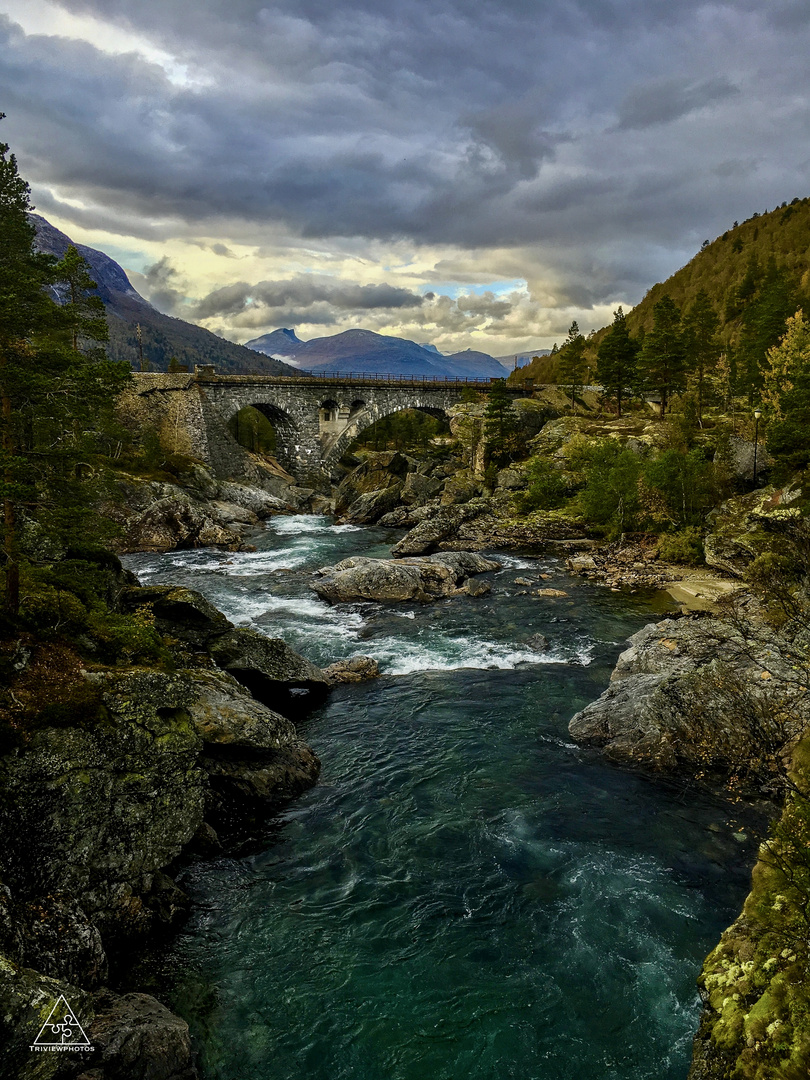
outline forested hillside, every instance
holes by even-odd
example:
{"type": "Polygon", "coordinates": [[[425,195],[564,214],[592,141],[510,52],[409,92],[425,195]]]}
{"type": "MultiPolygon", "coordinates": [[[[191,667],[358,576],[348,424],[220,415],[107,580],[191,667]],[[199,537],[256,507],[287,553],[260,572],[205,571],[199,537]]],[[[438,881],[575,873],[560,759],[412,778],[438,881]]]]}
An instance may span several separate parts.
{"type": "Polygon", "coordinates": [[[655,284],[640,303],[619,320],[625,356],[616,355],[617,323],[584,338],[574,323],[562,347],[547,357],[538,357],[512,378],[567,384],[574,395],[577,386],[591,381],[604,385],[612,397],[656,393],[666,406],[673,395],[695,389],[702,409],[706,396],[717,395],[720,375],[725,381],[726,404],[733,394],[747,399],[751,405],[760,400],[770,367],[768,352],[786,332],[787,320],[799,309],[810,309],[810,199],[797,199],[774,210],[735,224],[712,242],[707,241],[693,259],[665,282],[655,284]]]}

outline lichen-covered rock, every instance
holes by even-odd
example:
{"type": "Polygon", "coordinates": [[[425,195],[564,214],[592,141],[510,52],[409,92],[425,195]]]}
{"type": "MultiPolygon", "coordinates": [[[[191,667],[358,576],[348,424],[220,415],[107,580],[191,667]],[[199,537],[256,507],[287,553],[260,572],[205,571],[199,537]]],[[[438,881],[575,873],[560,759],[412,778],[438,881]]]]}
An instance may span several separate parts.
{"type": "Polygon", "coordinates": [[[281,639],[267,637],[250,628],[237,628],[218,637],[209,646],[210,653],[219,666],[229,672],[261,702],[285,715],[296,714],[322,700],[328,688],[327,680],[322,670],[295,652],[281,639]]]}
{"type": "Polygon", "coordinates": [[[265,813],[296,796],[315,782],[321,765],[311,749],[299,738],[291,721],[255,700],[233,676],[222,670],[195,672],[195,697],[188,707],[192,722],[204,741],[204,751],[200,763],[208,778],[206,798],[207,815],[218,825],[224,822],[226,827],[237,818],[239,805],[260,805],[265,813]]]}
{"type": "MultiPolygon", "coordinates": [[[[740,916],[723,934],[721,940],[706,959],[698,982],[704,1007],[694,1046],[689,1080],[725,1080],[726,1076],[747,1080],[794,1079],[810,1076],[810,986],[806,977],[808,960],[806,864],[806,806],[789,799],[774,835],[760,847],[759,858],[752,875],[752,886],[740,916]]],[[[799,750],[806,762],[806,745],[799,750]]]]}
{"type": "Polygon", "coordinates": [[[318,577],[311,586],[321,597],[331,603],[365,600],[392,602],[411,600],[426,602],[436,598],[451,595],[472,575],[499,569],[501,564],[470,552],[449,552],[418,558],[388,560],[354,557],[318,571],[318,577]]]}
{"type": "Polygon", "coordinates": [[[438,495],[442,488],[442,482],[440,478],[425,475],[420,471],[407,473],[401,492],[401,500],[408,504],[423,504],[438,495]]]}
{"type": "Polygon", "coordinates": [[[357,512],[363,512],[368,522],[369,506],[379,505],[378,517],[392,510],[399,498],[406,475],[416,469],[418,463],[397,451],[368,454],[365,460],[342,480],[335,493],[335,514],[355,521],[355,505],[362,496],[374,494],[374,499],[366,500],[357,508],[357,512]],[[379,493],[393,487],[395,491],[386,498],[379,493]]]}
{"type": "Polygon", "coordinates": [[[34,732],[24,748],[0,758],[0,782],[5,794],[0,810],[5,880],[17,902],[50,895],[70,895],[102,933],[113,937],[150,930],[153,920],[147,900],[155,873],[173,860],[197,829],[203,813],[203,774],[196,765],[201,743],[186,709],[193,695],[190,679],[152,671],[98,672],[91,677],[99,687],[111,721],[88,728],[47,729],[34,732]]]}
{"type": "Polygon", "coordinates": [[[104,1080],[194,1080],[198,1075],[193,1063],[188,1025],[149,994],[131,993],[120,996],[109,993],[98,993],[92,1002],[96,1013],[86,1032],[95,1048],[88,1064],[90,1070],[99,1070],[97,1075],[104,1080]]]}
{"type": "Polygon", "coordinates": [[[179,586],[147,586],[124,589],[120,595],[119,604],[126,612],[145,608],[153,617],[156,628],[162,633],[198,647],[203,647],[214,637],[232,629],[233,624],[198,591],[179,586]]]}
{"type": "Polygon", "coordinates": [[[235,482],[222,482],[219,486],[219,497],[229,503],[234,504],[250,512],[258,518],[263,519],[284,511],[288,511],[291,507],[290,501],[257,487],[235,482]]]}
{"type": "Polygon", "coordinates": [[[403,487],[400,482],[396,481],[386,487],[362,493],[351,504],[350,508],[341,516],[341,520],[346,520],[359,524],[372,524],[396,507],[399,502],[403,487]]]}
{"type": "Polygon", "coordinates": [[[257,751],[274,750],[297,740],[295,727],[291,720],[273,711],[254,698],[234,676],[223,670],[200,670],[194,672],[194,697],[189,701],[188,709],[192,724],[204,743],[206,752],[215,748],[233,751],[257,751]]]}
{"type": "MultiPolygon", "coordinates": [[[[630,639],[630,647],[620,656],[607,691],[571,719],[568,730],[575,740],[601,746],[607,758],[664,770],[684,769],[725,773],[738,769],[751,753],[751,742],[769,708],[769,696],[777,675],[790,669],[791,659],[780,657],[769,632],[752,624],[745,630],[730,620],[681,618],[648,625],[630,639]]],[[[791,699],[796,730],[809,720],[806,703],[794,678],[789,682],[796,690],[791,699]]]]}
{"type": "Polygon", "coordinates": [[[237,550],[242,542],[240,533],[228,527],[204,505],[194,501],[187,495],[180,493],[173,493],[155,501],[142,512],[126,523],[123,547],[129,551],[160,551],[207,546],[216,546],[229,550],[237,550]]]}
{"type": "Polygon", "coordinates": [[[59,1080],[77,1075],[83,1067],[90,1067],[91,1054],[32,1052],[30,1048],[49,1017],[60,996],[64,996],[80,1025],[87,1033],[94,1014],[91,995],[74,984],[52,978],[20,965],[0,954],[0,1075],[15,1080],[59,1080]]]}
{"type": "Polygon", "coordinates": [[[704,540],[705,561],[709,565],[741,578],[757,556],[773,551],[779,552],[785,536],[801,515],[797,505],[802,496],[802,489],[799,484],[791,484],[783,488],[770,486],[726,501],[709,515],[710,530],[704,540]]]}
{"type": "Polygon", "coordinates": [[[475,499],[462,506],[424,506],[411,512],[410,518],[417,523],[401,540],[392,547],[392,553],[395,557],[421,555],[436,551],[441,543],[449,538],[457,536],[460,526],[492,511],[487,499],[475,499]]]}
{"type": "Polygon", "coordinates": [[[365,656],[356,656],[347,660],[339,661],[324,669],[324,673],[331,685],[362,682],[378,677],[380,673],[379,665],[373,658],[365,656]]]}

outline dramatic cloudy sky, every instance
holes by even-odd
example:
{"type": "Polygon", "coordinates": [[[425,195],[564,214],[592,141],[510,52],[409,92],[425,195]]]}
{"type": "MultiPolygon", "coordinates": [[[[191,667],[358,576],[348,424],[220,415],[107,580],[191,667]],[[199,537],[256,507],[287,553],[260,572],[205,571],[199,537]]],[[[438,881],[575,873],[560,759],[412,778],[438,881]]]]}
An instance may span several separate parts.
{"type": "Polygon", "coordinates": [[[303,339],[359,326],[433,343],[445,352],[472,346],[499,355],[561,340],[573,317],[586,332],[608,322],[617,303],[631,305],[732,222],[810,192],[810,3],[797,0],[264,0],[0,0],[0,134],[15,150],[39,211],[78,241],[102,248],[124,264],[137,287],[159,307],[242,341],[280,326],[295,326],[303,339]]]}

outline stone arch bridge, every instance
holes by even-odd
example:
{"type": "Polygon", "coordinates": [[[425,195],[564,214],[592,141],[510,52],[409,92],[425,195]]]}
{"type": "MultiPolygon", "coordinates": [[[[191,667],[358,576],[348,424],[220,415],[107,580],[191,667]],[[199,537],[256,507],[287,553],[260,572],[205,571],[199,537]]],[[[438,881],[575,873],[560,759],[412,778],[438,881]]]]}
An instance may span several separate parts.
{"type": "MultiPolygon", "coordinates": [[[[158,428],[164,447],[195,456],[210,465],[219,476],[240,476],[250,472],[248,457],[229,431],[229,421],[246,406],[253,406],[273,423],[277,437],[276,457],[281,465],[301,483],[322,488],[339,460],[363,431],[382,418],[410,408],[440,416],[459,401],[466,386],[487,390],[489,382],[463,379],[443,380],[373,375],[340,375],[288,377],[240,375],[218,375],[206,366],[192,374],[135,373],[133,400],[126,404],[135,417],[158,428]]],[[[528,388],[506,387],[513,396],[524,396],[528,388]]]]}

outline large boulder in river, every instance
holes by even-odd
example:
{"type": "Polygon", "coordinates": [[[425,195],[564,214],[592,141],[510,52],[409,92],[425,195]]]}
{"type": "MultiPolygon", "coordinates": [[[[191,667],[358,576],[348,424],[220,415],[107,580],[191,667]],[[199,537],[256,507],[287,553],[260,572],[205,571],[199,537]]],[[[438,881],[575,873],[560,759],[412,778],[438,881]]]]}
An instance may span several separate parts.
{"type": "Polygon", "coordinates": [[[337,661],[323,670],[332,687],[339,684],[363,682],[376,678],[380,675],[380,669],[377,661],[370,657],[364,656],[356,656],[346,660],[337,661]]]}
{"type": "Polygon", "coordinates": [[[327,680],[322,670],[295,652],[281,639],[269,638],[250,628],[236,628],[220,636],[209,645],[209,652],[219,666],[230,673],[260,701],[285,715],[297,715],[321,701],[328,690],[327,680]]]}
{"type": "Polygon", "coordinates": [[[619,658],[607,691],[571,719],[568,730],[575,740],[599,746],[611,760],[665,770],[727,774],[750,767],[772,715],[781,714],[791,717],[784,729],[788,738],[790,724],[795,722],[797,732],[809,722],[808,705],[791,670],[793,661],[781,651],[773,632],[753,619],[715,618],[679,618],[648,625],[630,638],[629,647],[619,658]]]}
{"type": "Polygon", "coordinates": [[[425,602],[441,597],[457,594],[470,576],[499,569],[501,564],[471,552],[452,552],[417,558],[387,560],[358,557],[346,559],[336,565],[320,569],[312,587],[321,597],[331,603],[371,600],[393,602],[413,600],[425,602]]]}
{"type": "Polygon", "coordinates": [[[258,701],[229,673],[221,670],[203,670],[194,672],[196,696],[189,706],[191,719],[204,744],[200,765],[209,777],[206,795],[206,818],[218,827],[227,826],[239,817],[245,805],[260,806],[265,813],[295,797],[314,783],[320,770],[320,762],[310,747],[299,738],[291,721],[258,701]]]}
{"type": "Polygon", "coordinates": [[[399,500],[407,474],[415,470],[417,463],[412,459],[396,451],[369,453],[365,461],[344,478],[335,492],[335,513],[339,517],[365,524],[371,523],[392,510],[399,500]]]}

